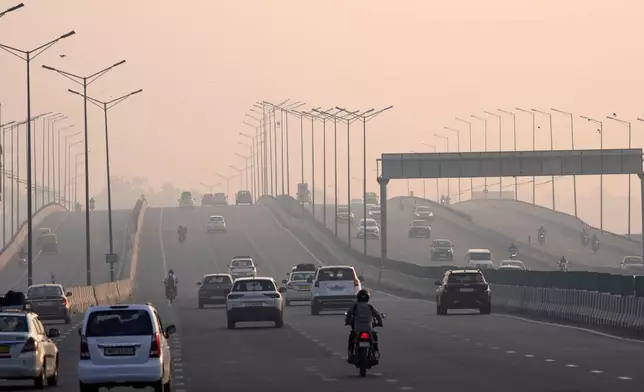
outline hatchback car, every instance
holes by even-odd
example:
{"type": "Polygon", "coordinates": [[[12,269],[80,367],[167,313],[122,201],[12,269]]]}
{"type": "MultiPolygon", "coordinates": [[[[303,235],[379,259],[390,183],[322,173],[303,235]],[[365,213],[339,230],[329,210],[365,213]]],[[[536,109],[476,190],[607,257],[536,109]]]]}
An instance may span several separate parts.
{"type": "Polygon", "coordinates": [[[0,311],[0,379],[11,380],[33,380],[36,389],[42,389],[45,385],[54,386],[58,384],[59,355],[57,345],[51,339],[60,336],[58,329],[51,329],[47,332],[36,314],[31,311],[0,311]]]}
{"type": "Polygon", "coordinates": [[[68,297],[72,296],[72,292],[66,292],[61,284],[38,284],[29,287],[26,294],[26,301],[30,309],[37,314],[41,320],[64,320],[65,324],[71,323],[71,317],[72,313],[70,303],[68,297]]]}
{"type": "Polygon", "coordinates": [[[164,329],[159,314],[151,304],[132,304],[128,305],[104,305],[90,307],[85,315],[82,326],[79,330],[80,338],[80,356],[78,364],[78,378],[80,385],[80,392],[95,392],[100,388],[126,387],[143,388],[150,386],[157,392],[170,392],[172,380],[171,352],[168,337],[176,332],[176,326],[170,325],[164,329]]]}
{"type": "Polygon", "coordinates": [[[454,261],[454,256],[453,245],[450,240],[446,239],[435,239],[432,243],[430,249],[430,258],[433,262],[435,260],[439,260],[454,261]]]}
{"type": "Polygon", "coordinates": [[[446,315],[449,309],[479,309],[480,313],[485,314],[491,314],[491,292],[488,283],[480,270],[472,269],[466,269],[464,270],[452,270],[446,271],[442,279],[435,282],[437,287],[436,294],[436,313],[439,315],[446,315]]]}
{"type": "Polygon", "coordinates": [[[356,295],[362,288],[363,277],[357,275],[356,271],[352,266],[342,265],[336,266],[325,266],[318,269],[314,278],[308,280],[313,284],[311,299],[311,315],[318,315],[322,311],[329,309],[338,310],[347,310],[351,304],[355,302],[356,295]]]}
{"type": "Polygon", "coordinates": [[[216,273],[218,274],[208,274],[203,277],[202,281],[197,282],[198,290],[198,307],[202,309],[205,305],[218,304],[225,304],[226,301],[227,291],[230,292],[232,285],[232,277],[228,274],[216,273]]]}
{"type": "Polygon", "coordinates": [[[225,220],[223,216],[217,215],[212,215],[214,216],[210,216],[207,225],[207,229],[206,229],[208,233],[212,233],[221,232],[225,233],[227,230],[227,225],[225,220]]]}
{"type": "Polygon", "coordinates": [[[415,220],[409,225],[408,234],[408,238],[430,238],[431,234],[431,227],[427,221],[421,220],[415,220]]]}
{"type": "Polygon", "coordinates": [[[369,238],[380,239],[380,232],[378,224],[376,220],[372,219],[361,219],[357,228],[358,232],[357,233],[357,239],[365,238],[369,238]]]}
{"type": "Polygon", "coordinates": [[[286,285],[286,289],[284,293],[285,301],[285,305],[288,306],[294,301],[309,301],[311,298],[311,290],[312,286],[311,281],[315,275],[315,271],[294,271],[290,273],[289,278],[282,281],[282,283],[286,285]]]}

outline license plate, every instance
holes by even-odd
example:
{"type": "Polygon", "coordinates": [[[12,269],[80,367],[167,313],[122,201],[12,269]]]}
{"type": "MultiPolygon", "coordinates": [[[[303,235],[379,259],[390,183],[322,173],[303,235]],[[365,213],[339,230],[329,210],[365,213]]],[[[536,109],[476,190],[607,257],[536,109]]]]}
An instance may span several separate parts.
{"type": "Polygon", "coordinates": [[[131,356],[135,355],[135,348],[133,347],[106,347],[104,350],[105,356],[131,356]]]}
{"type": "Polygon", "coordinates": [[[370,347],[371,343],[369,342],[359,342],[359,347],[363,348],[367,348],[370,347]]]}
{"type": "Polygon", "coordinates": [[[298,290],[303,291],[307,291],[311,290],[311,286],[310,285],[306,285],[304,286],[300,286],[299,285],[298,290]]]}
{"type": "Polygon", "coordinates": [[[244,307],[260,307],[264,304],[260,303],[246,303],[245,302],[244,307]]]}
{"type": "Polygon", "coordinates": [[[6,354],[10,353],[10,347],[8,346],[0,346],[0,354],[6,354]]]}
{"type": "Polygon", "coordinates": [[[345,289],[342,287],[330,287],[330,290],[333,291],[342,291],[345,289]]]}
{"type": "Polygon", "coordinates": [[[475,290],[472,288],[462,288],[461,287],[460,292],[472,292],[475,290]]]}

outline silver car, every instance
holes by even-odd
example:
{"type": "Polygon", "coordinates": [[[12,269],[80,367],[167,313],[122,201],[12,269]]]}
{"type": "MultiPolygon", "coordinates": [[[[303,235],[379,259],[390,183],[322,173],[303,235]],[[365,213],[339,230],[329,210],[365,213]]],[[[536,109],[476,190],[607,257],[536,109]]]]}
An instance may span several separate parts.
{"type": "Polygon", "coordinates": [[[286,285],[286,290],[284,294],[285,302],[285,306],[290,306],[290,303],[294,301],[311,301],[311,296],[312,280],[315,275],[315,271],[293,271],[290,275],[288,280],[283,280],[282,283],[286,285]]]}

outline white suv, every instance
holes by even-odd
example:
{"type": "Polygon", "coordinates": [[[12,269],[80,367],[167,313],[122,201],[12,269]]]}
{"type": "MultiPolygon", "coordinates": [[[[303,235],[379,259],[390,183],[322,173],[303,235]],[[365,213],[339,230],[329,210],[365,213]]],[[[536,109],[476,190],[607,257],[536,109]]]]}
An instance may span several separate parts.
{"type": "Polygon", "coordinates": [[[229,270],[228,272],[232,277],[234,279],[245,277],[255,277],[257,274],[257,270],[256,265],[251,257],[247,256],[235,256],[232,260],[230,265],[227,266],[229,270]]]}
{"type": "Polygon", "coordinates": [[[107,305],[90,307],[85,316],[79,333],[81,337],[80,346],[80,356],[78,366],[78,377],[80,384],[80,392],[95,392],[102,387],[114,387],[121,386],[139,388],[152,386],[156,392],[171,392],[171,351],[167,338],[176,332],[176,326],[170,325],[164,329],[160,318],[155,308],[151,304],[133,305],[107,305]]]}
{"type": "Polygon", "coordinates": [[[285,291],[283,287],[278,290],[277,285],[273,278],[267,277],[251,277],[237,279],[234,283],[231,291],[228,293],[226,302],[227,318],[227,329],[234,329],[237,322],[253,322],[270,321],[274,322],[276,328],[282,328],[284,321],[283,317],[284,307],[281,293],[285,291]]]}
{"type": "Polygon", "coordinates": [[[341,310],[346,310],[355,302],[357,293],[362,289],[361,282],[365,279],[358,275],[352,266],[341,265],[339,266],[325,266],[318,269],[314,278],[308,280],[313,283],[311,298],[311,315],[317,315],[326,309],[341,310]]]}
{"type": "Polygon", "coordinates": [[[210,215],[207,225],[207,231],[208,233],[217,232],[224,232],[224,234],[227,230],[227,225],[225,220],[223,216],[215,215],[211,216],[210,215]]]}
{"type": "Polygon", "coordinates": [[[59,356],[56,344],[51,339],[59,336],[59,330],[51,329],[47,332],[36,314],[31,312],[17,310],[0,312],[0,379],[15,380],[33,380],[36,388],[41,390],[45,385],[54,386],[58,383],[59,356]]]}
{"type": "Polygon", "coordinates": [[[356,237],[360,239],[365,237],[368,238],[373,238],[377,239],[380,238],[380,233],[377,221],[374,219],[371,218],[367,219],[361,219],[357,228],[358,232],[356,237]]]}

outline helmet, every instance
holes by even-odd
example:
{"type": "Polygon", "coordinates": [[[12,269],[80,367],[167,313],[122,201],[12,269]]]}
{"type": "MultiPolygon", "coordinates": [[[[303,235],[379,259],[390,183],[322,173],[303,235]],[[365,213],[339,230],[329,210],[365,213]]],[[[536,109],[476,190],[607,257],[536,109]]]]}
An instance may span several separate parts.
{"type": "Polygon", "coordinates": [[[169,275],[174,275],[175,273],[176,272],[172,269],[171,268],[168,272],[169,275]]]}
{"type": "Polygon", "coordinates": [[[357,294],[356,297],[358,302],[368,302],[370,298],[370,296],[369,292],[365,289],[361,289],[357,294]]]}

